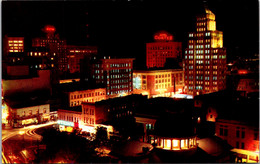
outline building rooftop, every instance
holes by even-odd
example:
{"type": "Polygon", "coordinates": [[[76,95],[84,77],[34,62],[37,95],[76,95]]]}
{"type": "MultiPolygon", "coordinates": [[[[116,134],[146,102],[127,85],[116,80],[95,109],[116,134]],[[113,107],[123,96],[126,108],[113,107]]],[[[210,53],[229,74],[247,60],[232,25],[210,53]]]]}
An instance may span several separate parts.
{"type": "Polygon", "coordinates": [[[60,109],[57,111],[62,111],[70,113],[79,113],[80,112],[81,113],[82,111],[82,107],[80,106],[76,106],[74,107],[68,107],[65,109],[60,109]]]}
{"type": "Polygon", "coordinates": [[[47,91],[36,91],[38,92],[28,93],[17,93],[16,95],[12,95],[12,97],[7,97],[2,101],[6,102],[7,105],[13,109],[28,107],[42,105],[46,104],[50,104],[49,101],[50,93],[47,91]]]}
{"type": "Polygon", "coordinates": [[[240,96],[239,97],[239,92],[234,91],[230,91],[224,90],[225,91],[221,91],[213,93],[202,95],[196,96],[195,95],[194,100],[202,100],[203,102],[203,107],[211,107],[216,108],[218,115],[218,119],[234,120],[242,122],[247,124],[254,125],[258,125],[259,123],[259,99],[247,99],[240,96]]]}
{"type": "Polygon", "coordinates": [[[152,68],[147,69],[135,70],[132,72],[137,73],[152,73],[167,72],[182,71],[184,70],[182,68],[170,69],[160,68],[154,67],[152,68]]]}
{"type": "Polygon", "coordinates": [[[82,91],[84,90],[99,89],[104,89],[102,88],[97,86],[93,86],[83,85],[79,82],[74,82],[70,83],[63,83],[58,85],[60,86],[58,86],[61,91],[66,92],[82,91]]]}
{"type": "Polygon", "coordinates": [[[214,137],[211,137],[200,139],[196,142],[198,142],[198,146],[208,154],[212,156],[221,156],[221,155],[229,153],[229,152],[233,147],[228,144],[225,141],[220,138],[216,136],[212,136],[214,137]]]}

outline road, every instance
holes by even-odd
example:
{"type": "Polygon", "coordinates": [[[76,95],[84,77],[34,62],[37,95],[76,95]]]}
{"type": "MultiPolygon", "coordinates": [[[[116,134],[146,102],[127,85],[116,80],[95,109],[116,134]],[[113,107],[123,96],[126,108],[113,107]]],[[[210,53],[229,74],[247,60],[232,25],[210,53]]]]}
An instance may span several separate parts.
{"type": "Polygon", "coordinates": [[[50,122],[48,123],[28,126],[23,128],[18,128],[5,130],[4,128],[2,131],[2,163],[28,163],[27,159],[25,157],[23,152],[25,152],[26,153],[28,149],[34,147],[38,144],[36,143],[42,139],[42,137],[34,132],[36,129],[46,127],[52,125],[57,124],[57,122],[50,122]]]}

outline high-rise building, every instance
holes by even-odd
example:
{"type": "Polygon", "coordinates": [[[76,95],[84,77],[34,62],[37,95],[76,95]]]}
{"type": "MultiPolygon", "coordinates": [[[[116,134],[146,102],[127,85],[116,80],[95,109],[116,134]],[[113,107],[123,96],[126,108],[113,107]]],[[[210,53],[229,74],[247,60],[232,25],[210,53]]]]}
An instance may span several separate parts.
{"type": "Polygon", "coordinates": [[[50,25],[46,25],[43,29],[42,31],[46,33],[46,37],[40,38],[34,38],[32,41],[32,47],[44,47],[48,48],[49,52],[49,56],[54,64],[51,65],[51,67],[57,70],[59,70],[59,72],[65,72],[68,70],[66,53],[65,50],[66,40],[63,40],[59,38],[59,35],[55,35],[55,31],[56,31],[55,27],[50,25]]]}
{"type": "Polygon", "coordinates": [[[47,69],[53,68],[55,63],[54,64],[54,59],[51,55],[46,47],[32,47],[27,54],[27,59],[29,66],[30,70],[47,69]]]}
{"type": "Polygon", "coordinates": [[[128,94],[133,91],[133,84],[132,80],[133,68],[133,58],[128,58],[110,59],[110,57],[107,59],[98,59],[94,60],[92,65],[91,72],[92,77],[97,85],[101,84],[102,86],[106,87],[106,94],[109,96],[115,96],[120,94],[125,95],[123,94],[128,94]]]}
{"type": "Polygon", "coordinates": [[[181,58],[182,50],[182,43],[173,41],[174,39],[173,35],[172,35],[165,31],[160,31],[154,35],[154,38],[155,42],[146,44],[146,64],[147,68],[151,68],[156,67],[158,68],[166,66],[165,65],[167,57],[168,58],[175,58],[173,59],[181,58]]]}
{"type": "Polygon", "coordinates": [[[187,93],[195,95],[209,93],[225,89],[226,83],[226,50],[223,46],[223,33],[216,30],[216,26],[215,15],[205,6],[205,12],[197,17],[196,28],[196,32],[189,33],[189,37],[188,46],[185,51],[185,84],[187,93]]]}

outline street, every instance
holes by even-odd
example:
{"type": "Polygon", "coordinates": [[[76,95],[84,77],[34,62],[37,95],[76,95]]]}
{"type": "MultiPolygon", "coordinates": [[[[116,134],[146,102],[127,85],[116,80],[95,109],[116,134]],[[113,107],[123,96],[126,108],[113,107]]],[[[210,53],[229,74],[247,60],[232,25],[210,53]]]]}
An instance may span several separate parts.
{"type": "Polygon", "coordinates": [[[48,123],[36,125],[33,125],[22,128],[8,129],[3,129],[2,132],[2,163],[29,163],[28,159],[30,155],[32,155],[33,150],[37,148],[37,144],[42,138],[41,136],[35,133],[36,129],[45,127],[53,125],[57,123],[58,122],[48,122],[48,123]]]}

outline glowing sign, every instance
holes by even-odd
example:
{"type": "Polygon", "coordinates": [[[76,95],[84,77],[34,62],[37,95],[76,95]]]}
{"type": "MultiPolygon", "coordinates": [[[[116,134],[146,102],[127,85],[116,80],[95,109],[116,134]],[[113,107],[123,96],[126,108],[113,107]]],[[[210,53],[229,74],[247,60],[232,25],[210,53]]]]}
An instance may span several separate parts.
{"type": "Polygon", "coordinates": [[[154,37],[155,40],[158,41],[172,41],[173,40],[173,36],[166,33],[159,33],[160,34],[156,34],[154,37]]]}
{"type": "Polygon", "coordinates": [[[247,74],[249,72],[246,70],[238,70],[238,74],[247,74]]]}
{"type": "Polygon", "coordinates": [[[133,88],[136,89],[141,89],[141,80],[140,76],[135,77],[137,78],[133,78],[133,88]]]}
{"type": "Polygon", "coordinates": [[[176,94],[171,97],[176,98],[189,99],[193,99],[193,96],[192,95],[182,94],[176,94]]]}
{"type": "Polygon", "coordinates": [[[44,32],[49,33],[53,33],[57,30],[56,29],[54,26],[50,25],[46,25],[43,30],[44,32]]]}
{"type": "Polygon", "coordinates": [[[59,120],[57,121],[59,125],[69,126],[74,127],[74,123],[72,122],[61,120],[59,120]]]}

